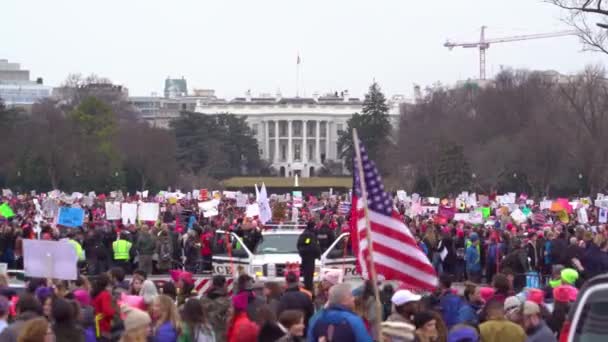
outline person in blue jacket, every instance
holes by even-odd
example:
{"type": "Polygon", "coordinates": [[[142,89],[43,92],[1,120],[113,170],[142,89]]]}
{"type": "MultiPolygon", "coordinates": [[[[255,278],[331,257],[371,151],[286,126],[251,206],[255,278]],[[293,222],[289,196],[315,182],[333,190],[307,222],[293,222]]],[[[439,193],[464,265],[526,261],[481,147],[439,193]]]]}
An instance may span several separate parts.
{"type": "Polygon", "coordinates": [[[353,312],[355,305],[355,299],[352,293],[352,288],[347,282],[333,286],[329,291],[327,307],[320,311],[310,319],[307,336],[307,342],[316,342],[323,337],[328,341],[355,342],[368,342],[373,340],[367,329],[363,321],[358,315],[353,312]]]}
{"type": "Polygon", "coordinates": [[[480,283],[481,279],[481,267],[480,254],[478,248],[479,241],[479,237],[476,233],[472,233],[469,238],[470,244],[467,248],[465,252],[465,259],[467,275],[469,280],[476,283],[480,283]]]}

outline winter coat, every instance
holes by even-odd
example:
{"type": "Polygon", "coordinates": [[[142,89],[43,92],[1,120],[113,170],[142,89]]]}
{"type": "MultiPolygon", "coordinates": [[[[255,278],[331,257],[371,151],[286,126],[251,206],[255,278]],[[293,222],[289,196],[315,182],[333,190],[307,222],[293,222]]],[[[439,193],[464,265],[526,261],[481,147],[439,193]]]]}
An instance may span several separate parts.
{"type": "Polygon", "coordinates": [[[304,322],[307,327],[309,320],[314,313],[314,307],[311,299],[304,293],[300,291],[299,287],[289,287],[285,292],[281,298],[277,311],[277,316],[280,316],[281,313],[286,310],[301,310],[304,314],[304,322]]]}
{"type": "Polygon", "coordinates": [[[201,299],[204,311],[207,313],[209,323],[213,328],[217,342],[222,342],[226,341],[226,318],[228,314],[228,311],[231,305],[230,299],[224,289],[212,289],[208,294],[201,299]]]}
{"type": "Polygon", "coordinates": [[[140,233],[135,246],[136,251],[141,255],[153,255],[156,250],[156,244],[154,238],[150,233],[145,233],[140,233]]]}
{"type": "Polygon", "coordinates": [[[311,319],[307,335],[307,342],[317,342],[322,337],[326,337],[330,326],[334,327],[333,330],[333,337],[332,341],[367,342],[372,341],[372,337],[370,336],[362,319],[350,310],[340,305],[332,305],[320,312],[311,319]]]}
{"type": "Polygon", "coordinates": [[[234,317],[232,323],[229,328],[227,334],[227,342],[256,342],[259,331],[259,327],[253,322],[248,318],[247,312],[238,312],[234,317]]]}
{"type": "Polygon", "coordinates": [[[112,320],[116,313],[112,304],[112,298],[110,294],[106,289],[97,295],[93,300],[92,304],[95,311],[96,316],[101,315],[98,321],[99,329],[101,333],[110,333],[112,320]]]}
{"type": "Polygon", "coordinates": [[[17,342],[18,337],[22,330],[26,322],[32,319],[39,317],[36,313],[32,312],[24,312],[17,317],[16,320],[5,329],[4,329],[0,335],[0,341],[5,342],[17,342]]]}
{"type": "Polygon", "coordinates": [[[158,239],[156,245],[156,252],[158,255],[158,259],[157,268],[160,270],[169,270],[172,266],[173,249],[173,245],[171,239],[168,235],[161,235],[158,239]],[[161,251],[166,252],[161,254],[161,251]],[[162,255],[166,253],[168,255],[162,255]]]}
{"type": "Polygon", "coordinates": [[[169,322],[165,322],[157,328],[153,337],[153,342],[177,342],[178,333],[174,326],[169,322]]]}
{"type": "Polygon", "coordinates": [[[528,337],[526,342],[558,342],[555,336],[549,327],[543,321],[540,325],[533,329],[533,331],[528,333],[528,337]]]}
{"type": "Polygon", "coordinates": [[[497,320],[490,320],[483,323],[479,326],[481,342],[526,342],[526,335],[522,327],[512,322],[505,319],[499,319],[497,320]]]}
{"type": "Polygon", "coordinates": [[[260,329],[257,342],[276,341],[287,334],[281,329],[277,323],[273,322],[265,322],[260,329]]]}
{"type": "Polygon", "coordinates": [[[468,272],[481,272],[481,260],[480,255],[478,251],[477,246],[474,245],[470,245],[466,250],[465,254],[466,270],[468,272]]]}

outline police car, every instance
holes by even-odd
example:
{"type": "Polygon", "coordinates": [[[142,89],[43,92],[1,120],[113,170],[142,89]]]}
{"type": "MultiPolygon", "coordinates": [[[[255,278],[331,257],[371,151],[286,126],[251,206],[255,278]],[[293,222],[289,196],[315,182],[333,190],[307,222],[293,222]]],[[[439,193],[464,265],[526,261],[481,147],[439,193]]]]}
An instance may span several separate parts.
{"type": "MultiPolygon", "coordinates": [[[[292,265],[302,263],[297,248],[297,241],[303,229],[284,228],[284,226],[276,226],[262,231],[262,240],[251,250],[244,244],[241,238],[232,232],[217,230],[212,243],[213,249],[212,266],[214,275],[224,275],[230,277],[243,272],[247,273],[259,281],[281,281],[285,279],[286,269],[292,265]]],[[[360,278],[355,266],[355,258],[352,253],[347,233],[342,233],[334,242],[321,256],[315,263],[315,278],[317,278],[322,268],[338,268],[344,270],[344,280],[349,280],[355,278],[360,278]]]]}

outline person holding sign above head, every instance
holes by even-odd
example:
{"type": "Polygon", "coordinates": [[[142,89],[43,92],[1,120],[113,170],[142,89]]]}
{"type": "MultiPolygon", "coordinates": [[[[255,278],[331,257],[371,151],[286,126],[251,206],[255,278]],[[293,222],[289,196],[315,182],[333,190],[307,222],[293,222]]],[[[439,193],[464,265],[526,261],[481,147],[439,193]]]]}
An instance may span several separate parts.
{"type": "Polygon", "coordinates": [[[129,271],[129,264],[130,252],[132,245],[132,243],[128,241],[125,233],[121,232],[118,236],[118,239],[112,243],[112,246],[115,266],[123,268],[124,271],[128,273],[129,271]]]}

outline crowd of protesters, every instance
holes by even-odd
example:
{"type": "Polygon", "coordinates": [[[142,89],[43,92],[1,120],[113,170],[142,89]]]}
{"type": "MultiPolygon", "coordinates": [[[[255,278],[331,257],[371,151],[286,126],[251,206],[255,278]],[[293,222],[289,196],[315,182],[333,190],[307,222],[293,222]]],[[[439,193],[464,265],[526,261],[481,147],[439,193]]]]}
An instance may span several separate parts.
{"type": "MultiPolygon", "coordinates": [[[[217,216],[208,219],[198,212],[197,201],[184,200],[163,204],[159,221],[128,224],[104,219],[103,200],[97,199],[86,208],[88,216],[84,225],[77,229],[36,222],[39,211],[30,195],[7,199],[16,214],[12,219],[2,221],[0,235],[0,261],[7,263],[10,270],[23,267],[23,239],[66,239],[73,244],[80,258],[81,275],[77,281],[70,282],[47,279],[28,279],[26,292],[18,295],[5,278],[0,279],[0,341],[293,341],[451,341],[558,341],[571,304],[576,300],[580,286],[588,279],[608,271],[608,229],[598,222],[595,207],[587,205],[588,221],[582,225],[574,212],[566,220],[557,213],[532,206],[528,221],[516,223],[507,213],[490,217],[480,226],[429,215],[409,215],[407,205],[396,203],[396,207],[437,271],[440,280],[436,292],[420,293],[404,285],[386,282],[380,285],[380,298],[375,298],[372,283],[340,283],[337,273],[326,273],[314,287],[300,283],[299,274],[289,272],[283,281],[260,283],[243,273],[235,282],[234,291],[228,291],[225,278],[214,275],[211,289],[203,295],[194,291],[194,274],[210,270],[214,232],[218,229],[236,232],[252,251],[262,238],[261,227],[231,200],[221,199],[217,216]],[[171,274],[172,281],[156,284],[148,278],[154,274],[171,274]],[[380,313],[376,308],[377,299],[381,304],[380,313]]],[[[306,223],[320,249],[326,249],[340,232],[348,231],[348,211],[342,211],[339,197],[321,199],[310,197],[298,212],[299,222],[306,223]]],[[[283,214],[285,222],[293,215],[289,210],[283,214]]]]}

